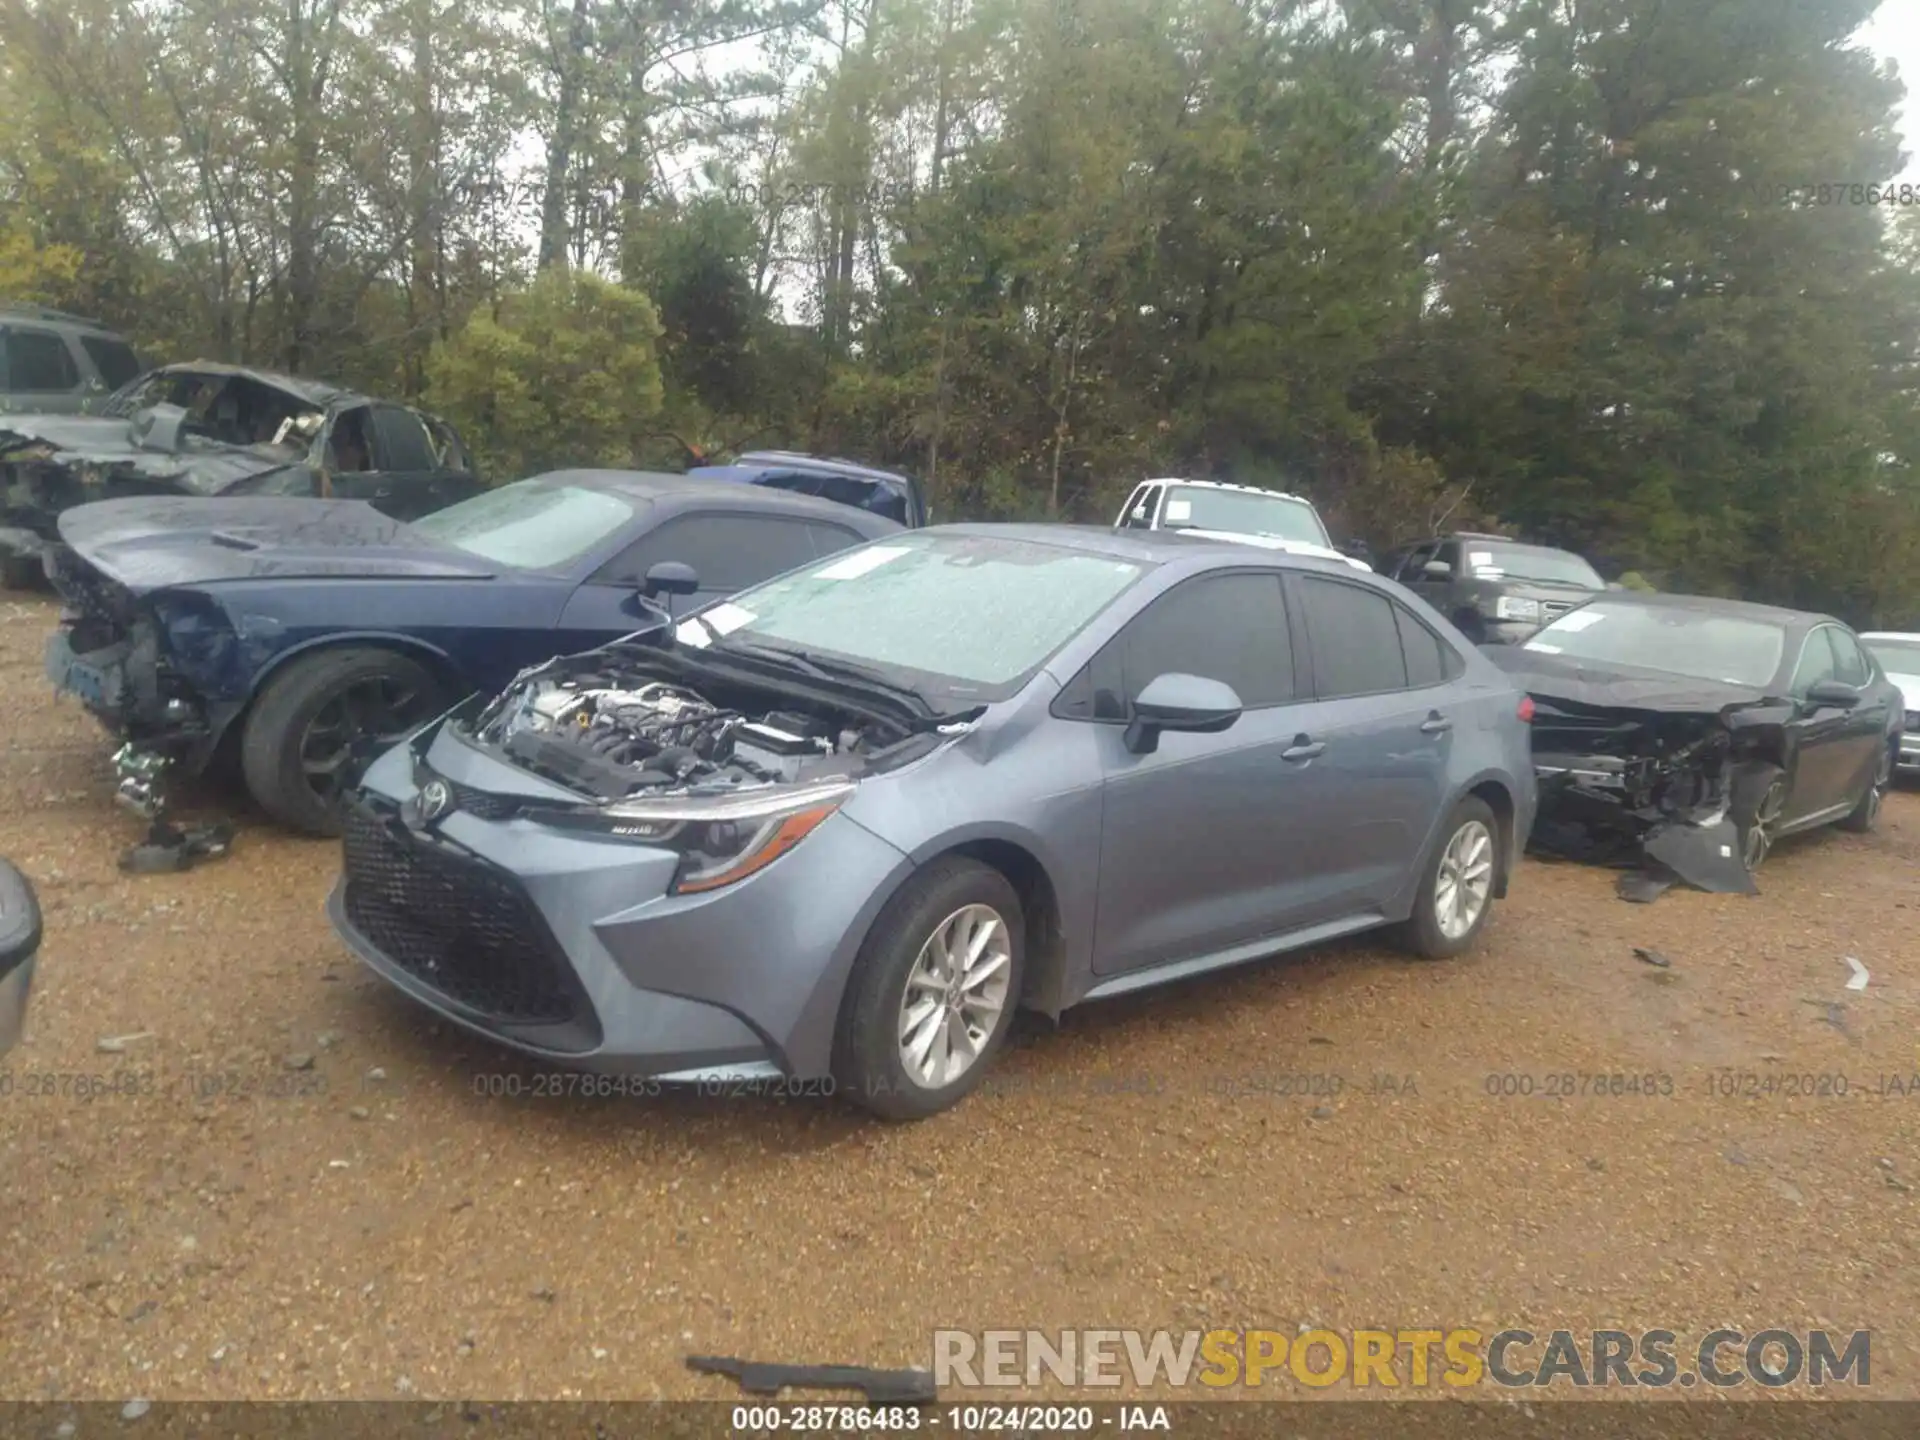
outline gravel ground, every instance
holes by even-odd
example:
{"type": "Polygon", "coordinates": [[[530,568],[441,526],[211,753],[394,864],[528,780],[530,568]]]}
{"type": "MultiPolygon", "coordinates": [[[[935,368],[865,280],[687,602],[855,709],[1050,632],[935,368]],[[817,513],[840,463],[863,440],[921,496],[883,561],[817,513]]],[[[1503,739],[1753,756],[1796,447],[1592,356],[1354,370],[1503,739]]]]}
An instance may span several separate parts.
{"type": "Polygon", "coordinates": [[[1915,1220],[1920,1211],[1920,1096],[1864,1095],[1880,1076],[1919,1074],[1920,795],[1895,795],[1874,837],[1822,833],[1778,848],[1756,899],[1677,892],[1646,908],[1617,901],[1607,872],[1529,862],[1478,954],[1435,966],[1362,944],[1332,947],[1023,1029],[987,1092],[920,1126],[882,1127],[830,1101],[513,1099],[483,1094],[536,1073],[510,1056],[436,1026],[347,957],[321,915],[336,850],[272,834],[250,817],[231,856],[182,877],[123,877],[114,862],[138,827],[111,806],[107,743],[80,711],[52,700],[38,668],[52,605],[0,599],[0,846],[40,887],[49,925],[27,1043],[0,1062],[1,1397],[730,1397],[730,1385],[683,1370],[686,1351],[822,1362],[926,1365],[934,1326],[1657,1328],[1873,1328],[1875,1393],[1920,1396],[1915,1220]],[[1556,1099],[1488,1094],[1561,1072],[1669,1076],[1673,1093],[1556,1099]],[[1725,1071],[1846,1076],[1848,1096],[1721,1098],[1709,1089],[1725,1071]],[[1873,972],[1865,993],[1845,992],[1850,954],[1873,972]]]}

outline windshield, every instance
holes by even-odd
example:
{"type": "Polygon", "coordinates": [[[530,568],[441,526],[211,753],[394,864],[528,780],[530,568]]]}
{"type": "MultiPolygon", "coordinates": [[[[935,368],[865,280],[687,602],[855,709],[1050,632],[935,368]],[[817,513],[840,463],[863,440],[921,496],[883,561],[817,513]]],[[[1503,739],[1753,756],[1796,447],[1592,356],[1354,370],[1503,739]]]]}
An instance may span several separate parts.
{"type": "Polygon", "coordinates": [[[552,569],[576,560],[630,522],[638,510],[634,501],[603,491],[530,479],[489,491],[414,520],[411,527],[420,534],[494,562],[525,569],[552,569]]]}
{"type": "Polygon", "coordinates": [[[1183,486],[1171,487],[1165,503],[1161,528],[1172,529],[1194,528],[1273,537],[1331,548],[1330,538],[1314,508],[1304,500],[1273,494],[1183,486]]]}
{"type": "Polygon", "coordinates": [[[720,654],[740,644],[805,652],[877,669],[903,685],[972,702],[1006,698],[1145,571],[1138,563],[1029,541],[970,534],[922,533],[863,546],[759,586],[700,613],[708,631],[724,637],[714,647],[720,654]]]}
{"type": "Polygon", "coordinates": [[[1598,591],[1605,589],[1605,583],[1594,569],[1578,555],[1553,548],[1492,542],[1464,541],[1469,571],[1478,578],[1511,579],[1577,587],[1598,591]]]}
{"type": "Polygon", "coordinates": [[[1879,661],[1886,671],[1909,676],[1920,676],[1920,640],[1867,639],[1863,642],[1879,661]]]}
{"type": "Polygon", "coordinates": [[[1763,689],[1769,685],[1779,668],[1784,646],[1784,632],[1774,624],[1687,609],[1648,606],[1598,599],[1552,622],[1524,644],[1527,650],[1610,664],[1616,664],[1763,689]]]}

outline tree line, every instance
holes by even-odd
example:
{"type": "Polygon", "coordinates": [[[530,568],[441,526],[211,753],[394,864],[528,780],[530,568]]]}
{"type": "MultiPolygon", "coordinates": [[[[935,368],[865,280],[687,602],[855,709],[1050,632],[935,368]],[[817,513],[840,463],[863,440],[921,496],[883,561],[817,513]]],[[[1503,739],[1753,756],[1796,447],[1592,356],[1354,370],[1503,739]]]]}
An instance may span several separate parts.
{"type": "Polygon", "coordinates": [[[1498,523],[1673,587],[1811,606],[1883,626],[1920,622],[1920,186],[1900,183],[1899,79],[1855,41],[1872,0],[323,0],[0,0],[0,292],[98,315],[160,358],[222,358],[299,371],[422,402],[457,423],[496,479],[579,461],[673,468],[756,444],[815,449],[914,471],[945,516],[1105,518],[1142,475],[1206,475],[1309,492],[1339,532],[1385,546],[1442,526],[1498,523]]]}

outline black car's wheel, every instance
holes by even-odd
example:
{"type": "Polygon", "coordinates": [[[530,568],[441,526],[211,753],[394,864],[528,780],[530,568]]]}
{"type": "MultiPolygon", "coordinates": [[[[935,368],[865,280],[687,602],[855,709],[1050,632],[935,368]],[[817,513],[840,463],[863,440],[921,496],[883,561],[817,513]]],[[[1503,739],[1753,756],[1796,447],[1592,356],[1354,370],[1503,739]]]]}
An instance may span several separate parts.
{"type": "Polygon", "coordinates": [[[1882,749],[1879,761],[1870,783],[1861,796],[1854,810],[1838,823],[1838,828],[1855,833],[1869,833],[1875,828],[1883,799],[1892,782],[1895,752],[1898,740],[1882,749]]]}
{"type": "Polygon", "coordinates": [[[976,861],[955,857],[936,861],[908,882],[883,910],[856,959],[836,1038],[835,1076],[839,1093],[886,1119],[922,1119],[956,1104],[979,1083],[1006,1034],[1018,1002],[1024,959],[1024,917],[1018,893],[1001,873],[976,861]]]}
{"type": "Polygon", "coordinates": [[[1437,845],[1423,868],[1411,915],[1400,929],[1399,940],[1415,954],[1432,959],[1450,958],[1472,947],[1491,913],[1500,860],[1500,826],[1489,805],[1470,795],[1457,804],[1442,828],[1437,845]]]}
{"type": "Polygon", "coordinates": [[[1785,807],[1789,788],[1785,772],[1777,766],[1764,766],[1742,773],[1735,781],[1729,810],[1738,832],[1743,862],[1750,875],[1757,873],[1769,855],[1778,823],[1785,807]]]}
{"type": "Polygon", "coordinates": [[[390,650],[373,647],[327,649],[294,662],[270,681],[247,720],[241,747],[242,769],[249,793],[272,818],[301,833],[321,837],[340,834],[339,800],[368,761],[443,708],[444,688],[438,678],[416,661],[390,650]]]}

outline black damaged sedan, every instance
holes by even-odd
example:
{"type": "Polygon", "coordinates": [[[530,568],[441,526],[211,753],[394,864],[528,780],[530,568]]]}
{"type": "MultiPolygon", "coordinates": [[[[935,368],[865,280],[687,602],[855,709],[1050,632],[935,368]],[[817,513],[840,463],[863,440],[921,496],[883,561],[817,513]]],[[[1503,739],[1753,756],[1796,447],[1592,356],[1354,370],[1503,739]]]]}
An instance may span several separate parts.
{"type": "Polygon", "coordinates": [[[1753,892],[1753,877],[1778,837],[1831,824],[1855,831],[1872,830],[1898,756],[1905,706],[1900,692],[1849,626],[1828,616],[1706,597],[1614,592],[1596,598],[1548,625],[1519,647],[1489,647],[1485,652],[1534,700],[1533,753],[1541,788],[1534,846],[1587,859],[1614,860],[1635,852],[1653,874],[1715,891],[1753,892]]]}

